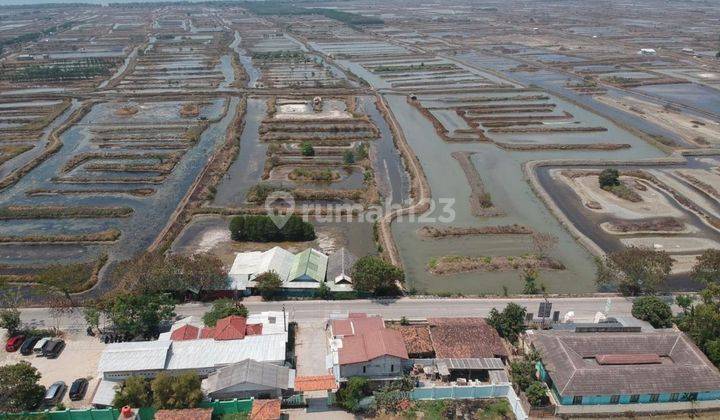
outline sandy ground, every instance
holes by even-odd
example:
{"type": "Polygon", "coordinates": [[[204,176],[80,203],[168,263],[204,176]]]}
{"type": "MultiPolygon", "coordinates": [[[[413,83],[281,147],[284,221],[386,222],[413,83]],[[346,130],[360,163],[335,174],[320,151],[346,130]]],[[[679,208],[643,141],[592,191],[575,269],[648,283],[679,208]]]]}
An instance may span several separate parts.
{"type": "MultiPolygon", "coordinates": [[[[716,217],[720,217],[720,213],[716,209],[717,202],[696,191],[695,189],[689,187],[674,176],[672,175],[674,170],[657,170],[653,169],[648,171],[658,179],[694,203],[706,212],[715,216],[716,217]]],[[[699,179],[704,182],[704,178],[699,179]]]]}
{"type": "Polygon", "coordinates": [[[691,271],[695,265],[697,260],[698,255],[673,255],[671,256],[674,261],[673,268],[672,266],[671,274],[687,273],[691,271]]]}
{"type": "Polygon", "coordinates": [[[695,178],[706,184],[710,185],[717,190],[720,191],[720,175],[715,170],[713,171],[702,169],[684,169],[674,171],[678,174],[685,174],[695,178]]]}
{"type": "Polygon", "coordinates": [[[672,253],[699,252],[711,248],[715,249],[720,248],[720,243],[710,239],[704,238],[682,237],[645,236],[644,236],[643,237],[627,238],[620,239],[622,243],[628,246],[634,246],[652,248],[658,250],[663,250],[672,253]]]}
{"type": "MultiPolygon", "coordinates": [[[[590,176],[571,179],[563,176],[557,172],[552,175],[560,179],[574,190],[584,203],[592,201],[599,203],[602,208],[588,210],[609,214],[620,219],[640,219],[654,217],[673,217],[684,218],[683,212],[677,209],[659,192],[650,187],[645,191],[635,190],[642,198],[641,202],[632,202],[620,198],[609,192],[602,190],[599,186],[597,176],[590,176]]],[[[629,181],[631,185],[633,178],[621,177],[622,180],[629,181]]]]}
{"type": "Polygon", "coordinates": [[[8,353],[0,349],[0,365],[13,364],[22,361],[27,361],[37,368],[42,376],[39,382],[46,387],[57,381],[64,381],[68,388],[75,379],[85,377],[91,381],[83,401],[70,401],[66,390],[63,402],[67,407],[76,408],[89,406],[92,399],[93,392],[99,381],[97,373],[97,364],[106,345],[97,338],[88,336],[84,332],[67,334],[64,336],[66,347],[57,359],[48,359],[32,355],[24,356],[18,352],[8,353]]]}
{"type": "Polygon", "coordinates": [[[609,96],[600,96],[594,98],[598,101],[614,107],[630,112],[639,116],[668,130],[675,132],[687,141],[701,145],[704,144],[695,142],[696,138],[700,137],[709,143],[714,144],[720,143],[720,124],[707,119],[693,117],[681,113],[668,111],[661,106],[634,98],[625,96],[619,100],[609,96]],[[705,125],[700,125],[695,122],[700,122],[705,125]]]}

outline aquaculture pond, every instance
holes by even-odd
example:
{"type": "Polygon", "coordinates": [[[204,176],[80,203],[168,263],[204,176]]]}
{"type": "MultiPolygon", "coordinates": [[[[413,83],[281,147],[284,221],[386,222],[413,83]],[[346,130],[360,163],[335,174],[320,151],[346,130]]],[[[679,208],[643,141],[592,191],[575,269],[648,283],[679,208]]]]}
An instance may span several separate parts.
{"type": "MultiPolygon", "coordinates": [[[[705,220],[676,201],[671,193],[652,182],[642,182],[643,189],[636,191],[643,200],[638,203],[624,201],[600,190],[595,185],[597,179],[590,176],[576,178],[571,182],[565,174],[568,170],[583,173],[590,171],[600,171],[603,167],[588,165],[581,168],[557,166],[542,167],[538,171],[538,178],[543,188],[562,212],[567,216],[572,225],[604,251],[614,251],[628,245],[645,246],[668,251],[676,261],[671,278],[665,287],[670,290],[698,290],[703,286],[691,280],[688,272],[700,250],[708,247],[715,248],[720,246],[720,233],[705,220]],[[613,231],[613,226],[625,226],[622,231],[613,231]]],[[[699,179],[716,187],[720,180],[715,170],[720,162],[714,157],[704,158],[690,158],[682,165],[649,166],[619,165],[615,167],[622,171],[641,171],[657,179],[691,201],[712,217],[720,217],[720,202],[689,180],[699,179]]]]}
{"type": "MultiPolygon", "coordinates": [[[[211,121],[220,117],[225,101],[229,101],[228,112],[220,119],[209,124],[192,147],[187,149],[171,171],[158,183],[148,183],[148,178],[142,178],[137,182],[109,183],[97,183],[93,181],[78,183],[62,183],[56,182],[64,167],[70,160],[82,153],[91,151],[92,129],[96,127],[111,124],[116,115],[109,111],[118,105],[98,104],[80,121],[62,134],[63,147],[55,154],[26,175],[15,185],[0,193],[0,206],[12,206],[113,207],[128,207],[134,210],[128,217],[114,218],[83,218],[8,220],[0,222],[0,230],[9,234],[23,236],[28,234],[43,235],[98,233],[110,229],[120,229],[122,241],[107,244],[73,245],[62,244],[24,245],[0,245],[0,259],[7,265],[46,264],[49,260],[58,263],[95,258],[102,249],[106,250],[111,261],[126,259],[147,248],[167,222],[170,216],[217,146],[224,140],[226,131],[233,118],[239,103],[238,97],[212,101],[203,112],[207,112],[211,121]],[[148,195],[132,195],[131,191],[141,188],[155,190],[148,195]],[[38,191],[68,191],[68,193],[40,194],[28,194],[38,191]]],[[[162,103],[153,103],[161,116],[162,103]]],[[[100,285],[98,290],[106,290],[107,285],[100,285]]],[[[173,103],[173,109],[179,109],[179,103],[173,103]]]]}
{"type": "MultiPolygon", "coordinates": [[[[567,158],[572,159],[624,159],[664,156],[661,152],[637,137],[600,117],[577,109],[573,111],[591,118],[593,123],[613,129],[612,142],[631,144],[631,148],[620,151],[556,151],[508,152],[488,143],[446,143],[437,136],[433,127],[419,112],[407,103],[405,95],[387,95],[387,99],[410,144],[421,163],[430,184],[433,197],[439,204],[431,216],[445,216],[439,199],[454,198],[454,219],[446,224],[403,221],[394,222],[393,230],[406,269],[409,287],[422,291],[476,293],[502,293],[504,285],[512,292],[519,292],[523,287],[518,271],[472,272],[442,276],[433,275],[426,269],[434,258],[450,255],[475,256],[520,256],[531,251],[531,239],[526,235],[489,235],[456,237],[444,239],[427,239],[418,235],[417,230],[424,225],[468,227],[520,224],[553,234],[559,238],[559,243],[553,255],[568,268],[561,271],[542,271],[541,278],[550,291],[563,293],[586,292],[594,290],[594,266],[590,254],[573,239],[535,195],[523,176],[522,164],[528,160],[567,158]],[[459,164],[450,154],[455,151],[473,152],[471,160],[495,206],[503,212],[504,216],[479,218],[473,215],[469,200],[471,192],[467,179],[459,164]]],[[[543,142],[544,134],[524,135],[535,142],[543,142]]],[[[572,108],[572,105],[556,98],[563,107],[572,108]]]]}

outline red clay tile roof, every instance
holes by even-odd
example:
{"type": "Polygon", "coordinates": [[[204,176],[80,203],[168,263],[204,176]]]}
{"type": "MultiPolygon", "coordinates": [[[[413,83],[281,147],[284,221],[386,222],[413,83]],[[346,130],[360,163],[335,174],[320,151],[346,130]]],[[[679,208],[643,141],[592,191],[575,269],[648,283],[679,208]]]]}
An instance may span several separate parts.
{"type": "Polygon", "coordinates": [[[481,358],[508,357],[507,352],[497,331],[482,318],[428,318],[431,339],[437,358],[481,358]]]}
{"type": "Polygon", "coordinates": [[[652,364],[658,364],[663,362],[658,354],[600,354],[595,356],[597,362],[602,365],[629,365],[652,364]]]}
{"type": "Polygon", "coordinates": [[[198,336],[202,339],[209,338],[213,338],[215,335],[215,328],[211,327],[204,327],[200,332],[200,336],[198,336]]]}
{"type": "Polygon", "coordinates": [[[154,415],[155,420],[211,420],[212,418],[213,408],[195,408],[193,409],[165,410],[158,410],[154,415]]]}
{"type": "Polygon", "coordinates": [[[367,332],[361,335],[346,336],[342,340],[342,347],[338,352],[340,365],[366,362],[386,355],[406,359],[408,359],[408,354],[401,334],[397,331],[386,329],[384,329],[367,332]]]}
{"type": "Polygon", "coordinates": [[[338,385],[333,375],[323,375],[321,376],[300,376],[295,378],[294,391],[317,391],[338,389],[338,385]]]}
{"type": "Polygon", "coordinates": [[[429,357],[433,357],[434,351],[430,334],[429,327],[426,325],[401,325],[396,323],[392,323],[388,325],[389,329],[400,331],[407,351],[410,357],[420,358],[429,357]]]}
{"type": "Polygon", "coordinates": [[[174,341],[192,340],[198,338],[200,329],[199,328],[189,324],[187,324],[173,331],[170,337],[170,339],[174,341]]]}
{"type": "Polygon", "coordinates": [[[249,418],[252,420],[275,420],[280,418],[281,414],[281,403],[279,399],[267,400],[253,400],[252,410],[249,418]]]}
{"type": "Polygon", "coordinates": [[[341,336],[360,335],[370,331],[377,331],[385,328],[384,322],[381,317],[374,316],[372,317],[357,317],[346,319],[333,320],[331,323],[334,336],[341,336]]]}
{"type": "Polygon", "coordinates": [[[231,340],[244,339],[246,332],[246,318],[239,316],[234,315],[218,320],[215,329],[214,340],[231,340]]]}
{"type": "Polygon", "coordinates": [[[262,334],[263,324],[248,324],[246,327],[246,335],[260,335],[262,334]]]}

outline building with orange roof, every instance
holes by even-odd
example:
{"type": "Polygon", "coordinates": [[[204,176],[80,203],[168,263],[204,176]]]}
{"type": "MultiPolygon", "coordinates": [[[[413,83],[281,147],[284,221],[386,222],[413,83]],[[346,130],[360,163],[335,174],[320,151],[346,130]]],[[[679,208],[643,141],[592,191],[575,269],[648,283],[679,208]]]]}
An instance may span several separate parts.
{"type": "Polygon", "coordinates": [[[395,379],[403,375],[403,362],[409,359],[401,333],[391,329],[386,329],[382,318],[359,313],[353,313],[345,319],[334,319],[329,322],[330,345],[333,362],[333,373],[338,381],[343,381],[352,376],[361,376],[379,380],[390,380],[395,379]]]}
{"type": "Polygon", "coordinates": [[[278,399],[267,399],[269,400],[255,399],[252,408],[250,415],[250,420],[276,420],[281,418],[281,401],[278,399]]]}

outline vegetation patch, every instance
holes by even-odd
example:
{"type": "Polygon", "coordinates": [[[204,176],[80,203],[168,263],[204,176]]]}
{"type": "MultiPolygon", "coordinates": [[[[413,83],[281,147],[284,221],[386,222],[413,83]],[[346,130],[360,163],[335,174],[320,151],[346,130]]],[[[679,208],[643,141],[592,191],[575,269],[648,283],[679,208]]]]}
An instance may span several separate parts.
{"type": "Polygon", "coordinates": [[[529,235],[534,232],[531,228],[522,225],[514,224],[512,225],[486,226],[484,227],[455,227],[451,226],[443,227],[439,227],[428,225],[424,226],[418,230],[418,234],[422,237],[431,238],[438,238],[475,235],[493,235],[514,234],[529,235]]]}
{"type": "Polygon", "coordinates": [[[109,218],[128,217],[135,211],[130,207],[73,207],[51,206],[8,206],[4,207],[0,207],[0,220],[33,219],[53,219],[76,218],[109,218]]]}
{"type": "Polygon", "coordinates": [[[327,168],[323,169],[317,169],[295,168],[289,173],[288,178],[292,180],[301,181],[317,181],[328,182],[336,180],[340,178],[340,176],[338,172],[327,168]]]}
{"type": "Polygon", "coordinates": [[[564,270],[565,266],[558,261],[546,257],[542,258],[534,255],[512,256],[481,256],[477,257],[467,256],[456,256],[445,256],[434,259],[429,263],[427,268],[432,274],[439,275],[455,274],[459,273],[477,271],[503,271],[514,270],[541,269],[564,270]]]}
{"type": "Polygon", "coordinates": [[[303,219],[296,215],[289,216],[281,228],[269,215],[246,215],[233,217],[230,222],[229,227],[232,239],[236,241],[269,242],[297,241],[301,242],[314,240],[316,237],[313,225],[302,220],[303,219]]]}
{"type": "Polygon", "coordinates": [[[122,235],[119,229],[109,229],[104,231],[84,234],[69,234],[47,235],[15,236],[0,236],[0,243],[75,243],[98,242],[111,242],[117,240],[122,235]]]}

